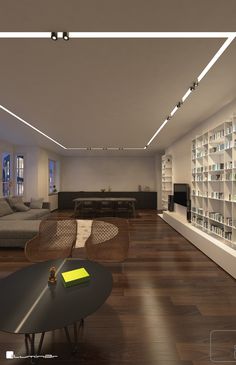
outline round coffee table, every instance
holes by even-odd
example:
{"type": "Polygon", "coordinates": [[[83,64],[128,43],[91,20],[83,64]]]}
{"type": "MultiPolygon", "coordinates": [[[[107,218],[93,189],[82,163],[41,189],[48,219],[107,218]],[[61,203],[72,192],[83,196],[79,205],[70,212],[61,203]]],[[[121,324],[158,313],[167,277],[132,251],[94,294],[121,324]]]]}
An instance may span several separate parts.
{"type": "Polygon", "coordinates": [[[95,312],[107,299],[112,289],[112,275],[106,268],[97,263],[86,260],[74,259],[66,259],[64,260],[52,260],[31,265],[16,272],[3,279],[0,280],[0,291],[1,295],[0,308],[0,330],[12,333],[25,335],[26,350],[28,354],[39,354],[43,343],[44,333],[50,331],[61,328],[65,329],[67,340],[72,343],[68,329],[69,324],[74,326],[74,349],[77,349],[78,337],[78,324],[83,325],[83,319],[95,312]],[[64,287],[60,273],[83,267],[90,273],[90,281],[70,287],[64,287]],[[49,269],[54,265],[57,270],[57,283],[48,285],[49,269]],[[41,333],[39,348],[35,350],[35,333],[41,333]]]}

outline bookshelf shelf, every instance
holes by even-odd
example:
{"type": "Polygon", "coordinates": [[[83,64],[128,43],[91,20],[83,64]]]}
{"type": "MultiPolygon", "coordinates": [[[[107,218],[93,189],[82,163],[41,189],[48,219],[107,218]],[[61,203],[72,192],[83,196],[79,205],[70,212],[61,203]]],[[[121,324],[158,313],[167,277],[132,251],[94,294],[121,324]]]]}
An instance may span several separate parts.
{"type": "Polygon", "coordinates": [[[167,210],[168,208],[168,195],[172,195],[172,156],[170,155],[163,155],[162,158],[162,208],[163,210],[167,210]]]}
{"type": "Polygon", "coordinates": [[[192,193],[191,197],[192,203],[191,221],[194,226],[206,232],[211,236],[216,236],[220,238],[222,242],[231,243],[233,248],[236,248],[236,166],[236,115],[233,115],[230,119],[224,122],[196,137],[192,142],[192,164],[191,168],[192,176],[192,193]]]}

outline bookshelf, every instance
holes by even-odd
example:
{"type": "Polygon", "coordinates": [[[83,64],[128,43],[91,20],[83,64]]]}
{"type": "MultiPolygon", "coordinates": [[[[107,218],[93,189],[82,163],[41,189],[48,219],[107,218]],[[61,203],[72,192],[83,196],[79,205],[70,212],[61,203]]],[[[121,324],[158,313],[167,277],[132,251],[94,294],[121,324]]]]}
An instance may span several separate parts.
{"type": "Polygon", "coordinates": [[[233,117],[200,135],[195,138],[192,142],[192,179],[191,200],[192,204],[191,213],[192,216],[191,221],[194,226],[215,237],[229,246],[236,249],[236,114],[233,117]]]}
{"type": "Polygon", "coordinates": [[[168,195],[171,195],[172,193],[172,156],[170,155],[163,155],[162,158],[162,208],[163,210],[167,210],[168,208],[168,195]]]}

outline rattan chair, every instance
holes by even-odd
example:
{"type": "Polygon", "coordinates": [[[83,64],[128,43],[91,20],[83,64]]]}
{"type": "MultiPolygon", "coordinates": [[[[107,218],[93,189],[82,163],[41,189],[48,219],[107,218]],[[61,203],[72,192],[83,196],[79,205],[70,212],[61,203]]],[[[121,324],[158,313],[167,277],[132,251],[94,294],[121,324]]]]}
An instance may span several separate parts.
{"type": "Polygon", "coordinates": [[[77,220],[69,218],[58,217],[55,219],[48,219],[44,220],[40,223],[39,232],[37,236],[27,242],[25,248],[25,255],[28,260],[32,262],[38,262],[53,259],[72,257],[87,258],[93,261],[110,262],[121,262],[125,260],[128,254],[129,244],[129,230],[128,221],[122,218],[112,217],[98,218],[92,221],[92,225],[91,234],[87,240],[84,248],[75,248],[77,233],[77,220]]]}
{"type": "Polygon", "coordinates": [[[77,223],[75,219],[68,219],[59,218],[55,219],[50,219],[42,220],[39,227],[39,232],[37,236],[27,242],[25,246],[25,255],[28,260],[32,262],[38,262],[53,259],[63,258],[70,257],[74,246],[76,241],[77,223]]]}

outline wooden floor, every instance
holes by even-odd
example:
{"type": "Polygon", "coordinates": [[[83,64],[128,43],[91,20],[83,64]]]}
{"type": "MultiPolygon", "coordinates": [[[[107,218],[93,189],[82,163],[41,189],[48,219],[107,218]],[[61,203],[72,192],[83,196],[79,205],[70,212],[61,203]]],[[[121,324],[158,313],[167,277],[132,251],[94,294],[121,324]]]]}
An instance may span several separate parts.
{"type": "MultiPolygon", "coordinates": [[[[232,359],[233,343],[232,336],[236,337],[235,332],[227,330],[236,330],[236,281],[226,273],[169,226],[153,212],[141,213],[139,218],[130,219],[130,236],[131,240],[129,257],[123,264],[107,264],[113,274],[114,283],[112,293],[106,303],[95,313],[86,319],[84,334],[80,341],[80,351],[76,357],[70,355],[64,334],[61,330],[46,335],[43,353],[57,354],[59,358],[55,360],[39,360],[43,364],[120,365],[208,365],[212,363],[209,356],[210,346],[210,333],[214,330],[225,330],[226,332],[215,332],[213,338],[220,334],[221,338],[217,345],[217,350],[214,354],[214,360],[224,360],[219,364],[228,364],[225,360],[232,359]]],[[[5,350],[13,350],[18,355],[24,353],[24,342],[21,335],[17,335],[0,333],[0,364],[29,364],[26,360],[4,361],[5,350]]],[[[18,269],[27,265],[21,250],[0,250],[0,274],[1,278],[18,269]]]]}

